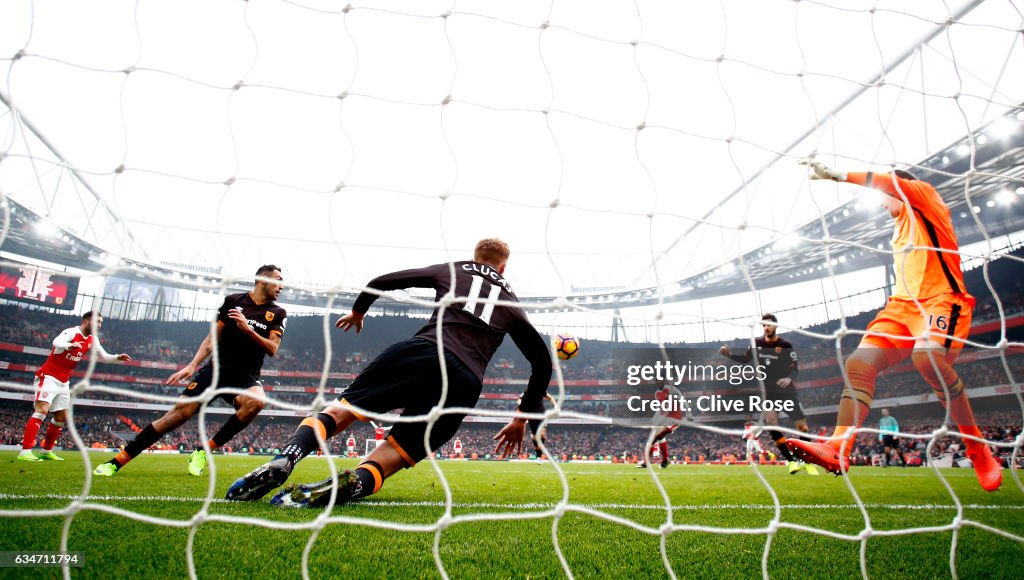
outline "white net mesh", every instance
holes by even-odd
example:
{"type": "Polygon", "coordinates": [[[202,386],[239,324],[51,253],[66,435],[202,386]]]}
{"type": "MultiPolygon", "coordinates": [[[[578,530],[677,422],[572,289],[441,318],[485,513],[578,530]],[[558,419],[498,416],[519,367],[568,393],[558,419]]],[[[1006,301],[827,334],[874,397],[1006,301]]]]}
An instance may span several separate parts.
{"type": "MultiPolygon", "coordinates": [[[[0,192],[5,198],[2,237],[9,240],[16,207],[107,253],[98,280],[80,265],[66,272],[93,286],[99,308],[108,278],[126,274],[195,291],[204,302],[217,301],[258,262],[278,261],[310,305],[347,308],[353,292],[380,271],[465,257],[476,239],[498,233],[513,243],[509,276],[543,330],[621,327],[631,340],[655,344],[733,337],[752,320],[736,313],[783,303],[790,312],[784,329],[833,344],[841,361],[849,317],[880,306],[882,269],[851,266],[875,255],[881,263],[901,258],[839,223],[855,201],[853,189],[810,187],[796,160],[812,155],[832,166],[854,168],[914,167],[963,190],[952,210],[972,219],[980,241],[960,252],[966,262],[985,267],[1020,243],[1004,217],[997,237],[988,209],[1024,191],[1020,170],[1012,164],[1024,98],[1022,12],[1015,2],[786,2],[650,3],[534,2],[499,5],[467,1],[357,5],[334,2],[48,3],[27,0],[0,7],[0,59],[6,75],[0,90],[0,192]],[[839,318],[839,330],[820,334],[799,329],[839,318]],[[1002,143],[999,155],[981,154],[1002,143]]],[[[326,526],[340,524],[433,534],[433,560],[443,578],[442,537],[456,523],[550,518],[552,546],[566,576],[575,575],[560,545],[559,524],[567,513],[580,513],[659,538],[665,572],[677,576],[666,542],[680,532],[764,536],[760,570],[767,578],[772,544],[780,530],[793,530],[860,544],[860,574],[868,576],[867,553],[871,538],[952,531],[948,569],[956,577],[959,531],[968,525],[1024,544],[1024,537],[971,519],[941,469],[934,468],[957,514],[945,524],[896,529],[875,527],[853,477],[844,480],[864,523],[852,534],[782,520],[783,503],[755,461],[751,470],[771,499],[772,518],[762,527],[679,524],[663,476],[649,472],[663,502],[664,521],[654,526],[616,514],[617,505],[571,502],[572,487],[559,461],[551,463],[561,485],[559,502],[534,505],[479,504],[480,512],[454,514],[457,503],[441,462],[429,459],[444,492],[443,513],[432,523],[410,524],[325,511],[310,521],[294,523],[215,512],[218,460],[210,461],[206,496],[189,519],[163,518],[113,506],[94,493],[90,455],[82,451],[86,474],[83,490],[60,510],[4,509],[3,517],[64,517],[62,551],[75,516],[89,509],[149,523],[188,529],[188,573],[196,576],[193,543],[202,525],[219,522],[312,532],[302,554],[302,577],[310,577],[309,556],[326,526]]],[[[1012,393],[1021,398],[1008,357],[1019,344],[1009,342],[1001,292],[985,277],[999,323],[997,341],[969,346],[998,353],[1012,393]]],[[[332,334],[324,317],[325,362],[313,403],[299,405],[270,396],[268,408],[299,414],[328,403],[332,334]]],[[[169,405],[175,398],[98,385],[94,360],[73,390],[169,405]]],[[[604,421],[593,413],[565,410],[565,380],[557,369],[557,404],[543,418],[604,421]]],[[[508,419],[511,411],[437,408],[425,418],[432,424],[445,412],[508,419]]],[[[432,301],[416,294],[400,297],[409,307],[456,307],[459,300],[432,301]]],[[[928,433],[900,433],[901,437],[935,442],[960,434],[942,427],[928,433]]],[[[219,412],[204,405],[198,417],[201,440],[207,441],[206,415],[219,412]]],[[[1019,455],[1024,438],[991,443],[1019,455]]],[[[692,428],[738,437],[742,431],[699,424],[692,428]]],[[[870,216],[863,227],[876,232],[890,226],[870,216]]],[[[87,447],[71,420],[68,427],[78,448],[87,447]]],[[[197,399],[206,402],[232,389],[217,388],[197,399]]],[[[1011,493],[1024,491],[1013,469],[1011,493]]],[[[7,245],[4,266],[18,261],[7,245]]]]}

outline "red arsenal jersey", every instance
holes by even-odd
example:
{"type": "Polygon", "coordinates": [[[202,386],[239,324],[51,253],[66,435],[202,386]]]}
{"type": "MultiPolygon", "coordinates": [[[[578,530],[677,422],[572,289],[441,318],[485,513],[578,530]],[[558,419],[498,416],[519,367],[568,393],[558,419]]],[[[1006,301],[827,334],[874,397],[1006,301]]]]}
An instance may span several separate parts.
{"type": "MultiPolygon", "coordinates": [[[[656,397],[659,402],[664,402],[668,399],[670,395],[677,397],[677,401],[681,394],[676,388],[666,386],[656,391],[656,397]]],[[[681,420],[683,416],[681,408],[677,408],[670,411],[662,411],[661,415],[674,419],[681,420]]]]}
{"type": "Polygon", "coordinates": [[[93,346],[94,334],[86,337],[81,333],[81,328],[76,326],[64,330],[54,339],[50,354],[45,362],[36,373],[37,378],[45,375],[53,377],[61,382],[68,382],[75,368],[85,355],[93,346]],[[78,343],[82,346],[77,348],[69,346],[73,343],[78,343]]]}

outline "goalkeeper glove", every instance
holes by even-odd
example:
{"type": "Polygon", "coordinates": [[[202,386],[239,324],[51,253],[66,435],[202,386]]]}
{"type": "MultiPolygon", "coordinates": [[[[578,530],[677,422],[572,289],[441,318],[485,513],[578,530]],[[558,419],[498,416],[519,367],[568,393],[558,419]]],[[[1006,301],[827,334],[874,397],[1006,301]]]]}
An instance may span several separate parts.
{"type": "Polygon", "coordinates": [[[844,182],[847,181],[847,173],[839,170],[832,169],[818,161],[811,159],[804,159],[799,161],[800,164],[809,166],[811,170],[810,179],[815,180],[821,180],[825,179],[844,182]]]}

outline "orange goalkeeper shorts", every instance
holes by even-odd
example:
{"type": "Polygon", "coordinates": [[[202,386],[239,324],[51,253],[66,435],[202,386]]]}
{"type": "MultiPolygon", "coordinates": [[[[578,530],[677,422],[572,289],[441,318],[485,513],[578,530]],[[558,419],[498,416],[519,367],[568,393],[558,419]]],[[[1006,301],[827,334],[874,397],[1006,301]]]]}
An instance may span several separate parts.
{"type": "Polygon", "coordinates": [[[866,328],[869,333],[882,333],[896,338],[869,334],[864,337],[863,341],[882,348],[909,349],[913,347],[917,339],[924,336],[927,331],[931,340],[939,342],[953,354],[963,348],[963,343],[953,339],[966,339],[969,334],[973,308],[976,300],[969,294],[944,293],[919,302],[920,307],[912,300],[892,296],[885,307],[866,328]]]}

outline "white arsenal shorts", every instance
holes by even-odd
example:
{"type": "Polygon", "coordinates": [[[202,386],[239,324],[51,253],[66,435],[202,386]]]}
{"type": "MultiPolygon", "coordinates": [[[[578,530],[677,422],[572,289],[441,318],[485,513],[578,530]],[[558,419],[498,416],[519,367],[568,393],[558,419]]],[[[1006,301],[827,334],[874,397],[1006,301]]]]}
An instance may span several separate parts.
{"type": "Polygon", "coordinates": [[[41,377],[37,377],[37,393],[34,401],[41,401],[50,403],[49,412],[63,411],[69,408],[70,404],[70,388],[68,382],[61,382],[49,375],[44,375],[41,377]]]}

